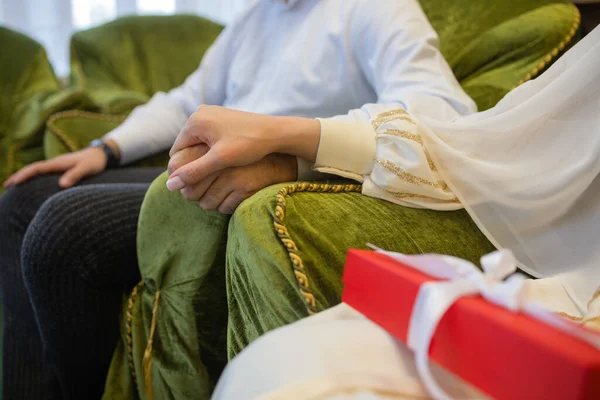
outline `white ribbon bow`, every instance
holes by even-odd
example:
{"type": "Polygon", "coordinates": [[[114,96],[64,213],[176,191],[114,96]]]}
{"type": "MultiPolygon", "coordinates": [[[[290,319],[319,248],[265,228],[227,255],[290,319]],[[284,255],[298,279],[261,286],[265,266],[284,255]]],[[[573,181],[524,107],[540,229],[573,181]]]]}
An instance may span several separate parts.
{"type": "Polygon", "coordinates": [[[511,250],[499,250],[481,258],[482,272],[472,263],[466,260],[450,256],[436,255],[418,255],[412,256],[386,251],[370,245],[375,250],[429,275],[446,280],[442,281],[427,282],[421,286],[414,305],[408,330],[408,346],[414,351],[417,370],[424,385],[433,398],[443,400],[452,398],[436,383],[429,367],[428,352],[432,338],[439,322],[447,311],[460,297],[476,294],[480,294],[489,301],[514,312],[520,311],[587,342],[600,349],[600,336],[585,330],[544,308],[526,300],[525,284],[527,280],[522,274],[515,274],[518,263],[511,250]]]}

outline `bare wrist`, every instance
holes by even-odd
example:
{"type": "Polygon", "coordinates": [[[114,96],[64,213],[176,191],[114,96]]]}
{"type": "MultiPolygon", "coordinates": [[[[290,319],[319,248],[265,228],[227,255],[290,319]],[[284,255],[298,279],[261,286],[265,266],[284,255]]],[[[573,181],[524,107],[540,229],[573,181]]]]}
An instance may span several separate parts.
{"type": "Polygon", "coordinates": [[[320,140],[321,129],[320,122],[315,119],[296,117],[276,117],[276,135],[274,135],[277,139],[275,152],[297,156],[314,163],[316,157],[320,140]]]}

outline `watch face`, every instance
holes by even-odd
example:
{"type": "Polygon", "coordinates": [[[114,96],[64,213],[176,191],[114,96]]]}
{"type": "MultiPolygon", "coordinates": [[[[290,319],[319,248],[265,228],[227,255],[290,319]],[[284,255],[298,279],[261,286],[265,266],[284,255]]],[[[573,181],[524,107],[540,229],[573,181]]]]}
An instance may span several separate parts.
{"type": "Polygon", "coordinates": [[[96,139],[92,141],[89,146],[92,147],[101,147],[105,144],[104,143],[101,139],[96,139]]]}

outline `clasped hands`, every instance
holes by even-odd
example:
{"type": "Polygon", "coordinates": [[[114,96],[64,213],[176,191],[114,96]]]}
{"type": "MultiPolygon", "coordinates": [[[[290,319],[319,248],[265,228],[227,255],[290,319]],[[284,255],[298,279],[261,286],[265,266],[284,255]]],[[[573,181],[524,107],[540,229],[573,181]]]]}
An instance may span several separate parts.
{"type": "Polygon", "coordinates": [[[199,202],[200,207],[206,210],[216,210],[224,214],[232,214],[242,201],[264,188],[271,185],[284,182],[295,181],[297,177],[297,156],[313,162],[316,157],[320,136],[320,124],[318,120],[294,117],[279,117],[243,112],[216,106],[201,106],[188,120],[175,142],[170,152],[168,189],[172,191],[179,190],[185,199],[199,202]]]}

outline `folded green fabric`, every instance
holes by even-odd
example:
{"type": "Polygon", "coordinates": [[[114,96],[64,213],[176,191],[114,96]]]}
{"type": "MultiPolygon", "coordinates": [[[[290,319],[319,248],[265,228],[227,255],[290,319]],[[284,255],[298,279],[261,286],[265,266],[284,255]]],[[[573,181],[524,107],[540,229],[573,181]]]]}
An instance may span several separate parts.
{"type": "Polygon", "coordinates": [[[224,28],[220,25],[199,16],[187,15],[174,16],[136,16],[124,17],[98,27],[75,33],[71,40],[71,56],[72,84],[89,92],[96,103],[100,105],[103,112],[114,114],[127,113],[137,105],[145,103],[157,91],[167,91],[182,84],[187,77],[198,67],[205,52],[224,28]]]}
{"type": "Polygon", "coordinates": [[[60,91],[59,83],[48,60],[44,49],[40,44],[25,36],[0,26],[0,42],[3,46],[0,55],[0,181],[4,181],[8,176],[29,163],[43,159],[42,137],[44,124],[49,116],[57,111],[89,104],[89,100],[85,94],[76,90],[60,91]]]}

